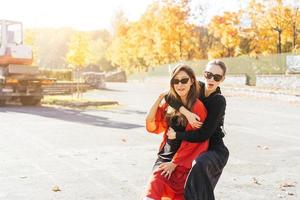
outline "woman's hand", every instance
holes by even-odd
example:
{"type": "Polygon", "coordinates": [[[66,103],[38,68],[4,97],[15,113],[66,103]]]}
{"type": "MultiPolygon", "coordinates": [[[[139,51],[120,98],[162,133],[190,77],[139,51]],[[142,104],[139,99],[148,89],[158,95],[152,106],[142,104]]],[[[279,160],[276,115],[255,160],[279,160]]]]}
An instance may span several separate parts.
{"type": "Polygon", "coordinates": [[[177,165],[171,162],[166,162],[168,163],[164,163],[160,164],[159,169],[161,169],[162,170],[161,175],[167,178],[168,180],[171,176],[171,175],[177,166],[177,165]]]}
{"type": "Polygon", "coordinates": [[[167,138],[172,140],[175,139],[176,139],[176,132],[174,131],[175,130],[170,127],[168,130],[167,134],[165,134],[169,137],[167,138]]]}
{"type": "Polygon", "coordinates": [[[164,92],[159,95],[159,99],[161,100],[165,98],[164,97],[170,92],[166,91],[164,92]]]}
{"type": "Polygon", "coordinates": [[[201,127],[203,123],[201,122],[200,121],[200,117],[194,113],[190,112],[187,112],[185,115],[189,123],[193,128],[197,128],[197,129],[201,127]]]}

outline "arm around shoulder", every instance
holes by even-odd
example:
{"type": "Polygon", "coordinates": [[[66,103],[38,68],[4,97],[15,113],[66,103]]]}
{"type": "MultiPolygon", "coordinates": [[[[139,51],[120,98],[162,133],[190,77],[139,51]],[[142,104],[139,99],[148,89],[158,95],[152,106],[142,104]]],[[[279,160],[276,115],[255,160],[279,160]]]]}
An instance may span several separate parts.
{"type": "Polygon", "coordinates": [[[198,129],[193,131],[177,132],[176,134],[176,138],[178,139],[185,140],[191,142],[202,142],[210,138],[215,132],[221,121],[222,120],[225,113],[226,105],[226,101],[223,95],[217,95],[211,99],[211,103],[207,109],[208,112],[207,117],[200,129],[198,129]]]}

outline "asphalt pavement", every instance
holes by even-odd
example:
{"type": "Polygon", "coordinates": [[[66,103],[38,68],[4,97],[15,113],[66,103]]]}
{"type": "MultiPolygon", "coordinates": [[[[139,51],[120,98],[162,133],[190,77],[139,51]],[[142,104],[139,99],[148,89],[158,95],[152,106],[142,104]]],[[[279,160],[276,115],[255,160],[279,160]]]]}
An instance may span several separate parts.
{"type": "MultiPolygon", "coordinates": [[[[84,94],[84,98],[119,101],[119,105],[101,109],[97,108],[73,109],[53,106],[23,107],[19,105],[10,105],[0,108],[1,127],[0,140],[0,200],[115,200],[119,199],[128,200],[140,199],[151,171],[161,139],[161,135],[154,135],[146,132],[144,125],[144,119],[148,109],[160,92],[164,91],[169,87],[165,81],[157,81],[143,82],[135,81],[127,83],[107,83],[107,90],[95,90],[84,94]]],[[[264,98],[253,98],[249,96],[226,94],[227,102],[225,124],[226,134],[225,141],[230,151],[230,159],[218,184],[215,191],[217,200],[254,200],[299,199],[300,191],[300,177],[299,173],[300,165],[300,104],[264,98]]]]}

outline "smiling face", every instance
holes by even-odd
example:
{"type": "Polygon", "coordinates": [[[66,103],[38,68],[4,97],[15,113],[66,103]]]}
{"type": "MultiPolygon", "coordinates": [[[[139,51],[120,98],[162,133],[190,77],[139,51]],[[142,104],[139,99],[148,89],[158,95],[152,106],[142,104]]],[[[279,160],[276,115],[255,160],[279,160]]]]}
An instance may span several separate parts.
{"type": "Polygon", "coordinates": [[[193,83],[193,81],[185,71],[179,71],[176,75],[172,80],[171,82],[173,87],[175,91],[182,100],[186,98],[193,83]]]}
{"type": "Polygon", "coordinates": [[[224,73],[222,69],[219,65],[211,64],[212,65],[207,65],[205,69],[204,75],[205,79],[205,87],[206,91],[211,92],[215,91],[216,89],[224,79],[224,73]],[[220,81],[215,81],[220,79],[217,78],[219,77],[222,76],[222,77],[220,81]]]}

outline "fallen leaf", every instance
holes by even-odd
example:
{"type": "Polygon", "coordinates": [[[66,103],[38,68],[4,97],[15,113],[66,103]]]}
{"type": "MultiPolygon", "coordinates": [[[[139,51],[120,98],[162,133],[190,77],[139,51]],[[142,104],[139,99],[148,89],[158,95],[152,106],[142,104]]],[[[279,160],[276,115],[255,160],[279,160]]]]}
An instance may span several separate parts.
{"type": "Polygon", "coordinates": [[[277,197],[280,198],[284,198],[284,196],[280,194],[278,194],[277,197]]]}
{"type": "Polygon", "coordinates": [[[287,194],[291,196],[295,195],[293,194],[295,193],[288,192],[287,194]]]}
{"type": "Polygon", "coordinates": [[[257,179],[254,177],[252,177],[252,182],[258,185],[261,185],[261,183],[259,183],[257,179]]]}
{"type": "Polygon", "coordinates": [[[61,191],[59,187],[59,186],[56,185],[52,187],[52,191],[54,192],[58,192],[61,191]]]}
{"type": "Polygon", "coordinates": [[[269,150],[269,147],[268,146],[264,146],[263,149],[265,150],[269,150]]]}
{"type": "Polygon", "coordinates": [[[283,187],[295,187],[296,186],[296,182],[285,182],[280,185],[281,189],[283,187]]]}

